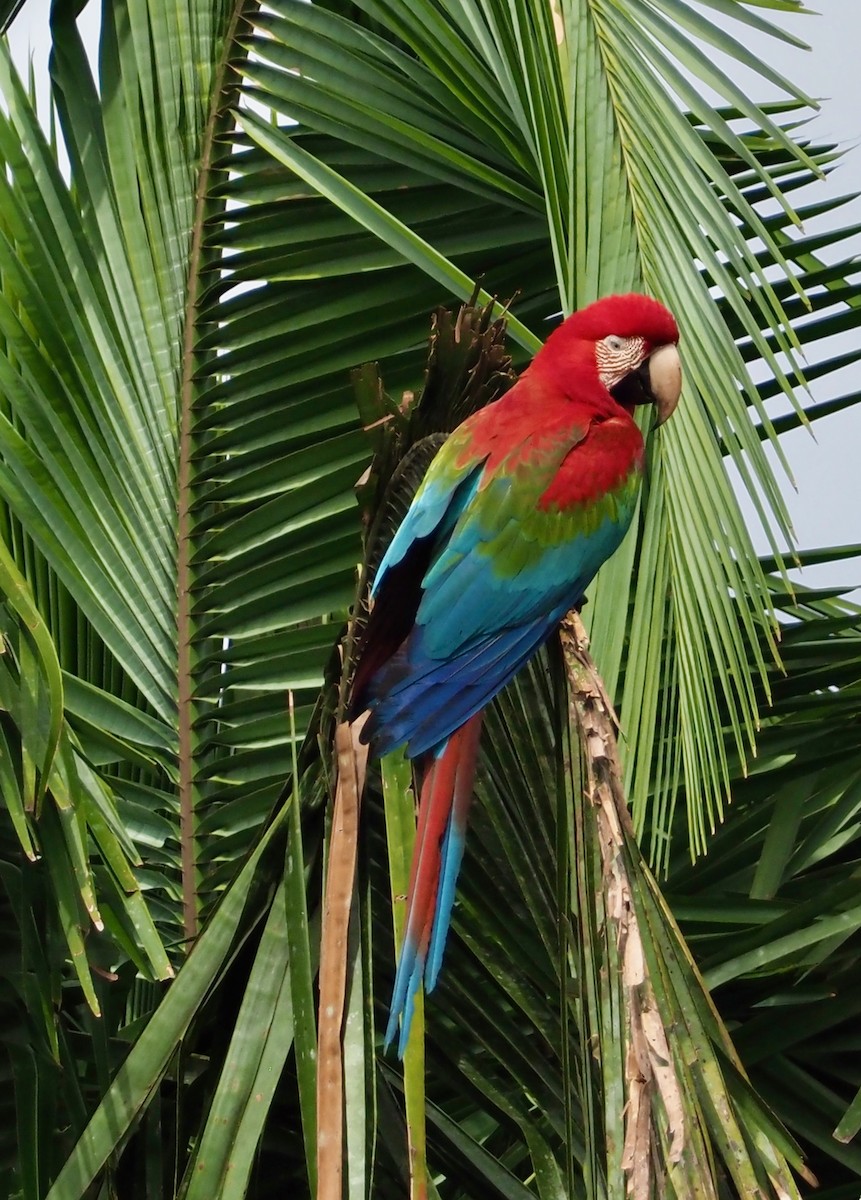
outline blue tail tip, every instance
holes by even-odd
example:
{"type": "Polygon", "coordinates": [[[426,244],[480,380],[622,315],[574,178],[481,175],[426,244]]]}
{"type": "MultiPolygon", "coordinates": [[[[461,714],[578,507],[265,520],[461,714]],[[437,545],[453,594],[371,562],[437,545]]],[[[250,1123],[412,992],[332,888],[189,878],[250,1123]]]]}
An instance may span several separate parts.
{"type": "Polygon", "coordinates": [[[414,965],[410,978],[405,989],[401,980],[397,980],[391,1006],[383,1044],[384,1052],[388,1050],[399,1031],[397,1052],[399,1060],[403,1058],[410,1036],[415,1004],[415,996],[422,982],[423,962],[420,958],[414,965]]]}

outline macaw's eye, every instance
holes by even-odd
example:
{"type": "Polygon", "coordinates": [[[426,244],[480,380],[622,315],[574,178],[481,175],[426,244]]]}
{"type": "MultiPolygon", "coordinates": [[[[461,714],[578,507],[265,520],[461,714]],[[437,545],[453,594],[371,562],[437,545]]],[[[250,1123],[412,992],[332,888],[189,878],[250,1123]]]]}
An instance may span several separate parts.
{"type": "Polygon", "coordinates": [[[623,350],[625,342],[623,338],[615,335],[610,335],[605,340],[609,349],[615,352],[623,350]]]}

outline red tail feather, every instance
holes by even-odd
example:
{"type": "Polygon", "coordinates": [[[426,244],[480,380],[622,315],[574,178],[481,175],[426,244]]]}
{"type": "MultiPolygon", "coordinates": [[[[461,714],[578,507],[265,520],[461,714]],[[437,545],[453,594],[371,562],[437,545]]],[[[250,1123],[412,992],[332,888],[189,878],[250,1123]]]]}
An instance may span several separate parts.
{"type": "Polygon", "coordinates": [[[402,1018],[399,1048],[402,1055],[409,1033],[413,997],[424,974],[428,990],[433,987],[440,968],[454,898],[456,881],[463,853],[467,812],[471,799],[482,716],[479,712],[450,737],[438,758],[431,758],[421,788],[418,823],[408,895],[407,921],[399,959],[386,1039],[387,1046],[397,1030],[398,1019],[402,1018]]]}

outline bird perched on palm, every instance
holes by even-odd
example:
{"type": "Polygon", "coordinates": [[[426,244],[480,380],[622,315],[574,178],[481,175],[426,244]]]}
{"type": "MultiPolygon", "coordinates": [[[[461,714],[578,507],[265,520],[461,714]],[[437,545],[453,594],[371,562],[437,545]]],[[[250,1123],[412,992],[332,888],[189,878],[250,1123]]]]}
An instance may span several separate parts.
{"type": "Polygon", "coordinates": [[[659,425],[674,411],[681,390],[676,320],[658,301],[633,294],[604,298],[570,316],[552,334],[510,391],[455,428],[438,452],[378,568],[372,590],[373,604],[352,689],[352,713],[371,710],[362,735],[382,755],[400,746],[424,768],[405,929],[385,1041],[388,1046],[400,1026],[400,1053],[408,1040],[414,995],[423,977],[429,991],[437,981],[449,925],[471,799],[483,709],[550,636],[624,537],[635,509],[643,472],[644,442],[632,414],[637,405],[654,403],[659,425]]]}

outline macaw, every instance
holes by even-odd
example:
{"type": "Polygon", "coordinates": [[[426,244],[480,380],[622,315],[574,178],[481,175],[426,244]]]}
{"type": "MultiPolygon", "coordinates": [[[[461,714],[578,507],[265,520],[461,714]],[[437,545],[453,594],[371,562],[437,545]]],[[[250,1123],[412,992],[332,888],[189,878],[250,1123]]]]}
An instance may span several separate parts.
{"type": "Polygon", "coordinates": [[[666,420],[677,404],[682,384],[676,321],[663,305],[641,294],[604,297],[561,322],[508,393],[466,419],[443,443],[381,561],[372,588],[372,606],[352,689],[351,714],[370,710],[361,736],[380,756],[402,746],[423,771],[404,940],[399,956],[385,1044],[389,1047],[400,1025],[399,1055],[407,1044],[416,991],[423,978],[428,992],[438,979],[453,904],[473,786],[483,709],[550,636],[624,537],[634,512],[643,472],[644,441],[631,413],[637,404],[654,403],[657,425],[666,420]]]}

